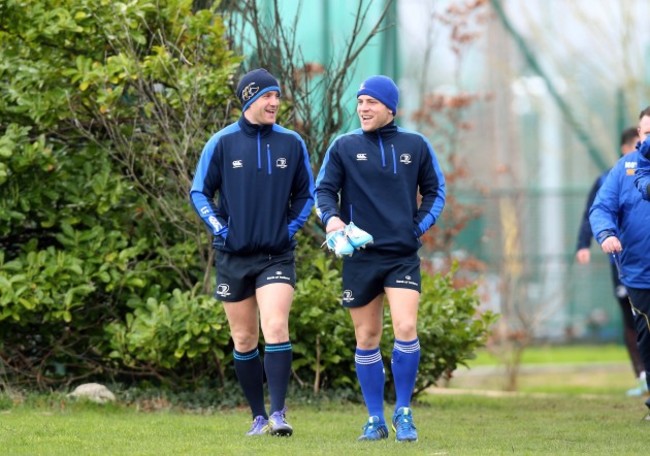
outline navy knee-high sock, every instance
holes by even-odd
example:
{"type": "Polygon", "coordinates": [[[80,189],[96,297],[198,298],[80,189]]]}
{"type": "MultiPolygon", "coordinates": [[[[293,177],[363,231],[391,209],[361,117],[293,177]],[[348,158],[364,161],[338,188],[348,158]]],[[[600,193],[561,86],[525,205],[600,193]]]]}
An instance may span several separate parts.
{"type": "Polygon", "coordinates": [[[396,410],[402,407],[410,407],[410,404],[419,366],[420,354],[420,350],[419,339],[417,338],[411,341],[405,341],[395,340],[392,353],[391,368],[394,380],[396,395],[396,401],[395,408],[396,410]]]}
{"type": "Polygon", "coordinates": [[[263,381],[263,377],[264,373],[258,349],[243,353],[233,351],[235,371],[242,389],[251,409],[253,417],[261,416],[268,418],[265,408],[264,402],[263,381]]]}
{"type": "Polygon", "coordinates": [[[355,366],[365,403],[370,417],[375,416],[379,417],[381,423],[385,423],[384,411],[383,409],[385,374],[382,358],[379,347],[369,350],[364,350],[357,347],[355,353],[355,366]]]}
{"type": "Polygon", "coordinates": [[[270,397],[271,405],[269,410],[271,414],[284,408],[291,371],[292,355],[292,346],[289,340],[287,342],[272,344],[266,344],[265,348],[264,363],[264,367],[266,374],[270,397]]]}

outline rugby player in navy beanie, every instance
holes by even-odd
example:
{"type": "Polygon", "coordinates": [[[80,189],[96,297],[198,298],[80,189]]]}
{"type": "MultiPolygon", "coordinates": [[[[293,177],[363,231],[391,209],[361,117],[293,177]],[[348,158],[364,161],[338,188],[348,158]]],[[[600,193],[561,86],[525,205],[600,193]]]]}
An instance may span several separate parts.
{"type": "Polygon", "coordinates": [[[306,221],[312,211],[314,186],[308,151],[302,138],[296,133],[277,124],[276,118],[280,108],[280,87],[276,78],[264,69],[255,69],[241,76],[236,93],[242,104],[242,113],[238,120],[213,134],[205,145],[198,163],[190,192],[191,202],[212,235],[217,279],[215,297],[223,303],[233,343],[233,362],[237,378],[250,407],[253,421],[246,435],[251,436],[267,435],[291,436],[294,428],[287,422],[285,401],[291,376],[292,350],[289,328],[289,317],[296,281],[296,272],[294,252],[297,242],[294,236],[306,221]],[[271,405],[267,412],[264,390],[265,377],[271,405]],[[263,361],[259,348],[260,326],[264,341],[263,361]]]}
{"type": "Polygon", "coordinates": [[[362,128],[338,136],[329,146],[316,182],[316,199],[317,213],[325,227],[327,247],[336,255],[343,257],[342,280],[342,305],[349,310],[355,332],[354,363],[368,416],[358,440],[373,441],[389,438],[389,432],[384,411],[384,391],[385,377],[383,357],[380,349],[383,327],[384,297],[390,308],[394,341],[391,359],[391,370],[394,382],[396,399],[391,421],[397,442],[417,442],[418,436],[411,408],[411,401],[419,367],[420,347],[417,331],[417,316],[421,287],[420,259],[417,252],[421,245],[420,237],[433,226],[440,215],[445,203],[445,180],[431,144],[423,135],[397,126],[394,121],[399,100],[399,90],[390,77],[375,75],[364,80],[357,93],[356,111],[362,128]]]}

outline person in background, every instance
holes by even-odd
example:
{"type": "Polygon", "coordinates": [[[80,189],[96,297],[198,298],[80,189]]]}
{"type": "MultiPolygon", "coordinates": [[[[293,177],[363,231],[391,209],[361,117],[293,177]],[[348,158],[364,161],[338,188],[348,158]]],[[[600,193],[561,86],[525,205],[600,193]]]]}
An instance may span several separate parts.
{"type": "Polygon", "coordinates": [[[198,163],[190,192],[191,203],[213,236],[213,245],[217,252],[215,263],[217,271],[216,298],[223,302],[234,346],[234,366],[239,382],[252,411],[253,422],[247,436],[264,435],[292,436],[293,429],[286,419],[285,402],[292,364],[292,346],[289,337],[289,316],[295,284],[294,236],[306,221],[313,207],[314,186],[309,157],[304,141],[299,135],[276,124],[281,92],[277,79],[264,69],[256,69],[245,74],[238,83],[237,94],[242,104],[242,114],[239,120],[213,135],[205,145],[198,163]],[[266,411],[263,387],[265,373],[270,397],[270,416],[266,411]],[[265,347],[263,364],[258,349],[260,324],[264,338],[265,347]],[[218,204],[214,199],[218,192],[218,204]]]}
{"type": "Polygon", "coordinates": [[[329,147],[317,178],[316,189],[316,210],[326,230],[326,244],[338,256],[343,256],[343,289],[342,304],[348,308],[354,325],[356,341],[355,364],[358,379],[369,416],[359,440],[380,440],[389,437],[383,409],[385,376],[380,344],[382,336],[384,297],[388,300],[393,325],[394,341],[391,364],[396,393],[395,409],[391,420],[397,441],[417,441],[418,437],[410,405],[419,365],[420,347],[417,332],[417,318],[421,284],[420,259],[417,252],[421,245],[420,238],[438,220],[445,203],[445,180],[430,142],[421,134],[400,128],[394,123],[400,91],[390,78],[380,75],[370,77],[363,82],[357,93],[357,112],[361,128],[336,138],[329,147]],[[418,205],[418,192],[422,198],[418,205]]]}
{"type": "MultiPolygon", "coordinates": [[[[627,391],[627,396],[639,396],[648,392],[645,376],[645,372],[637,346],[637,335],[627,291],[619,278],[618,270],[613,258],[610,257],[610,263],[614,294],[622,312],[624,342],[630,358],[632,366],[638,385],[627,391]]],[[[579,231],[575,258],[580,265],[590,264],[590,249],[592,237],[592,231],[589,222],[589,210],[609,171],[608,169],[596,179],[589,193],[579,231]]],[[[620,154],[624,156],[634,151],[639,139],[637,127],[629,127],[622,132],[620,140],[620,154]]]]}
{"type": "MultiPolygon", "coordinates": [[[[618,160],[605,179],[590,209],[589,219],[594,236],[604,252],[613,257],[620,270],[620,280],[626,288],[633,311],[635,327],[637,332],[637,346],[643,363],[646,376],[646,388],[650,379],[647,374],[650,367],[650,271],[650,230],[650,204],[643,199],[635,184],[638,165],[646,139],[650,134],[650,106],[641,111],[637,130],[641,141],[639,148],[618,160]]],[[[646,399],[646,405],[650,410],[650,399],[646,399]]]]}

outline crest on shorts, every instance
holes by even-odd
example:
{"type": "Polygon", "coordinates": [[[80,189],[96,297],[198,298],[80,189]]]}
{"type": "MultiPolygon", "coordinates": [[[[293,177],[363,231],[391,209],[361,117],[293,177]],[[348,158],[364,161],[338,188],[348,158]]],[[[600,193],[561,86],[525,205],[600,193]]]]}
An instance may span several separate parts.
{"type": "Polygon", "coordinates": [[[225,284],[219,284],[217,287],[217,289],[216,294],[219,296],[228,296],[230,295],[229,290],[229,285],[225,284]]]}

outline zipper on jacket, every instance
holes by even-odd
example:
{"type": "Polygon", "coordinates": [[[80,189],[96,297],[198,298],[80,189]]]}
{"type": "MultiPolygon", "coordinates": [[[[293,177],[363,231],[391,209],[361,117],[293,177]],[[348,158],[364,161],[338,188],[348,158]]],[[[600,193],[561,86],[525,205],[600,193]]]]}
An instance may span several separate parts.
{"type": "Polygon", "coordinates": [[[260,170],[261,168],[261,138],[260,133],[258,130],[257,137],[257,152],[258,164],[257,169],[260,170]]]}
{"type": "Polygon", "coordinates": [[[382,168],[384,168],[386,167],[386,163],[385,154],[383,143],[381,136],[379,133],[377,133],[378,137],[381,154],[382,162],[382,168]]]}
{"type": "Polygon", "coordinates": [[[270,175],[272,170],[271,163],[271,155],[270,146],[267,142],[267,166],[268,174],[270,175]]]}
{"type": "Polygon", "coordinates": [[[396,155],[395,149],[393,144],[391,144],[392,153],[393,163],[393,168],[394,174],[397,174],[396,155]]]}

